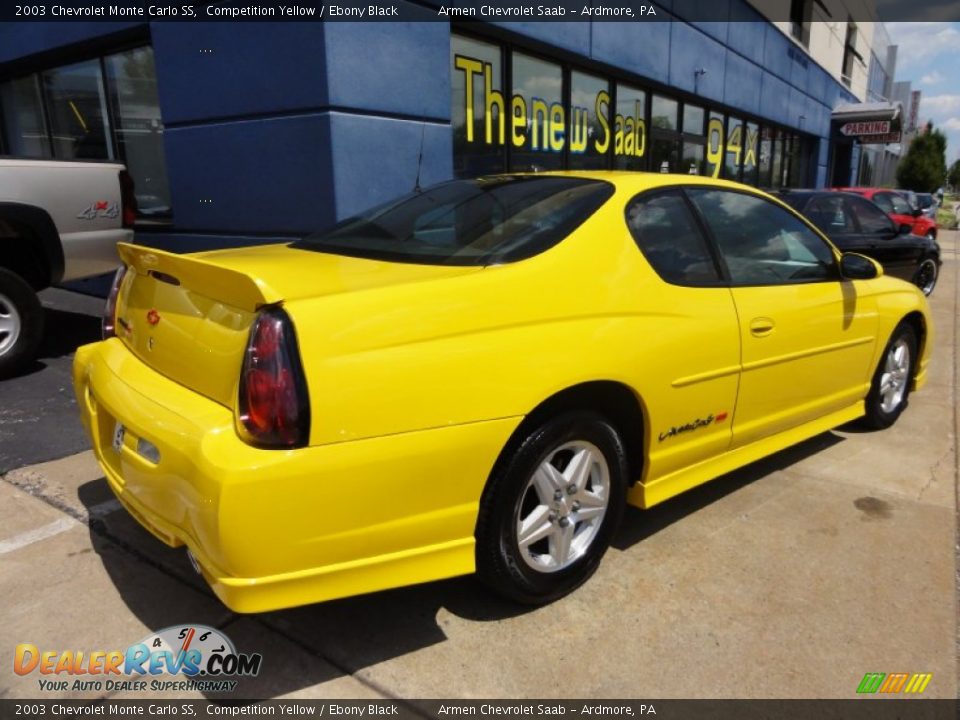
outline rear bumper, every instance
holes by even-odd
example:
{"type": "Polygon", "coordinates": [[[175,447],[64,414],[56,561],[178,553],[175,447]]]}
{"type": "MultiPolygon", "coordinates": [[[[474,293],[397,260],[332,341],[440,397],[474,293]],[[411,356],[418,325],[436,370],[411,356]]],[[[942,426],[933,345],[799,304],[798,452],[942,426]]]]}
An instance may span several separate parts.
{"type": "Polygon", "coordinates": [[[74,383],[83,422],[108,483],[120,501],[143,526],[169,546],[186,545],[195,556],[208,583],[227,606],[238,612],[260,612],[468,573],[474,570],[473,534],[480,495],[494,461],[520,418],[511,418],[293,450],[262,450],[245,445],[235,434],[232,411],[154,372],[115,339],[80,347],[74,360],[74,383]],[[160,452],[156,464],[137,450],[148,442],[160,452]],[[113,443],[117,422],[126,428],[119,453],[113,443]]]}

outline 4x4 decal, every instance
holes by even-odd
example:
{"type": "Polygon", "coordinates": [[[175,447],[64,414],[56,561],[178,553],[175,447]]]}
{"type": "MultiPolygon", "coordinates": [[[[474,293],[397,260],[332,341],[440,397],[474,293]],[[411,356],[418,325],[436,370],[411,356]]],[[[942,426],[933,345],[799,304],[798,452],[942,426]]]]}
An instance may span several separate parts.
{"type": "Polygon", "coordinates": [[[90,205],[76,216],[79,219],[92,220],[98,218],[115,218],[119,215],[120,211],[119,203],[102,200],[97,200],[90,205]]]}

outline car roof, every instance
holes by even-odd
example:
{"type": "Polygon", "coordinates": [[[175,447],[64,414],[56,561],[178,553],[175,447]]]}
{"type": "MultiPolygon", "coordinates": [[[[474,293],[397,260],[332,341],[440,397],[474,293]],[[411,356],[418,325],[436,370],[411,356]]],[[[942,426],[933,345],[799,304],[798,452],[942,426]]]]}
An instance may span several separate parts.
{"type": "Polygon", "coordinates": [[[832,191],[823,189],[807,188],[780,188],[772,191],[772,194],[779,195],[804,196],[816,194],[823,194],[832,193],[832,191]]]}
{"type": "Polygon", "coordinates": [[[621,170],[568,170],[564,171],[528,172],[501,173],[487,177],[571,177],[604,181],[622,187],[638,191],[680,185],[698,185],[750,191],[756,193],[765,192],[757,188],[732,181],[708,177],[700,175],[621,170]]]}
{"type": "Polygon", "coordinates": [[[798,189],[790,188],[782,188],[771,192],[778,197],[798,197],[802,198],[816,196],[822,196],[849,195],[862,198],[861,194],[845,189],[832,189],[824,188],[820,189],[810,188],[802,188],[798,189]]]}

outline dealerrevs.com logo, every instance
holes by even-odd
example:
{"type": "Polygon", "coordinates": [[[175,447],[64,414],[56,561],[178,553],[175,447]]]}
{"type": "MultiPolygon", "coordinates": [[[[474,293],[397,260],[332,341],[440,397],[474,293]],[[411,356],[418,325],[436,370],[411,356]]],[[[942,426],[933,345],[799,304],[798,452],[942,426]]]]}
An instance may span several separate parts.
{"type": "Polygon", "coordinates": [[[146,692],[171,691],[230,692],[236,689],[239,677],[253,677],[260,672],[263,657],[258,653],[238,653],[230,639],[223,632],[208,626],[195,624],[170,627],[152,634],[122,650],[66,651],[42,649],[31,643],[17,644],[14,657],[14,672],[21,676],[38,675],[39,690],[47,692],[76,691],[119,691],[146,692]]]}

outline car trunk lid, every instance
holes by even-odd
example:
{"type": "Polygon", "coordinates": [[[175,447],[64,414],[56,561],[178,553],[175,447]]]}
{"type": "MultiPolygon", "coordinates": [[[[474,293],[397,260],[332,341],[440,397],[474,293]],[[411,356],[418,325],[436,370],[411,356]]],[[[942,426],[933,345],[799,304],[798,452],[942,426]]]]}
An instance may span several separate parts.
{"type": "Polygon", "coordinates": [[[240,370],[251,326],[260,307],[305,298],[369,290],[475,272],[482,268],[403,264],[325,254],[278,245],[183,255],[127,244],[118,245],[121,257],[129,269],[117,301],[117,336],[139,359],[169,378],[228,407],[234,407],[240,370]]]}

